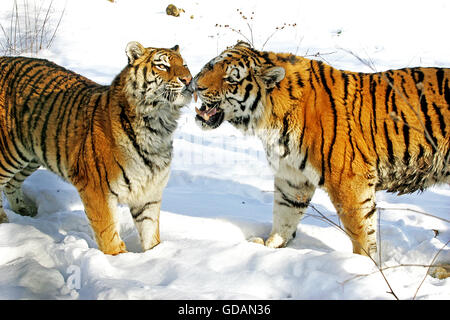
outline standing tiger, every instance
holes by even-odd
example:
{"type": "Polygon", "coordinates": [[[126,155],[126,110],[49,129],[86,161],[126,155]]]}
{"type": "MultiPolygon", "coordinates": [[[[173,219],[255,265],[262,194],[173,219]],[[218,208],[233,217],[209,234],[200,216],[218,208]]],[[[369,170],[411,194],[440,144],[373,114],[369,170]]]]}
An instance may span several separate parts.
{"type": "Polygon", "coordinates": [[[269,163],[275,172],[274,189],[273,228],[264,245],[271,247],[282,247],[295,236],[296,228],[317,187],[323,188],[329,195],[346,230],[352,240],[353,252],[373,256],[377,249],[375,191],[386,190],[391,192],[408,193],[423,189],[436,183],[449,182],[450,170],[450,68],[409,68],[369,74],[341,71],[321,62],[289,54],[257,51],[245,43],[240,42],[206,64],[193,81],[194,92],[203,102],[200,109],[196,108],[196,122],[204,129],[216,128],[225,120],[245,133],[257,135],[263,143],[269,163]]]}
{"type": "MultiPolygon", "coordinates": [[[[118,254],[126,251],[126,247],[119,235],[116,213],[117,203],[128,204],[140,237],[143,250],[148,250],[159,243],[159,217],[162,193],[168,181],[172,150],[172,135],[177,125],[181,107],[190,102],[192,93],[189,87],[192,77],[179,52],[178,45],[171,49],[147,48],[136,42],[130,42],[126,48],[128,64],[115,78],[110,86],[103,86],[46,60],[21,57],[1,57],[0,63],[0,191],[4,191],[10,205],[15,212],[31,215],[36,214],[36,209],[25,200],[21,188],[22,181],[42,165],[74,185],[79,193],[100,250],[108,254],[118,254]]],[[[0,205],[0,220],[8,220],[3,209],[0,205]]]]}

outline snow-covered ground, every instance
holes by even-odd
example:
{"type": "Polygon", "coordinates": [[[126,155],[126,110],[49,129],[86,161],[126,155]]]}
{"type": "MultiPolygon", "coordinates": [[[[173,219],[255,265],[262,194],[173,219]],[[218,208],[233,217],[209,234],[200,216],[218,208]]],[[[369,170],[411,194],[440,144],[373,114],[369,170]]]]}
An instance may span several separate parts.
{"type": "MultiPolygon", "coordinates": [[[[267,165],[261,144],[257,139],[243,136],[227,123],[215,131],[203,132],[194,124],[194,104],[184,109],[174,141],[175,154],[170,181],[164,193],[161,216],[161,244],[148,252],[140,252],[138,236],[127,207],[120,207],[121,234],[130,252],[116,256],[105,255],[98,250],[75,188],[46,170],[40,169],[24,183],[24,193],[39,206],[38,215],[32,219],[7,211],[10,223],[0,225],[0,299],[393,299],[386,282],[368,258],[353,254],[350,240],[337,228],[319,218],[316,209],[337,223],[335,211],[327,195],[318,189],[305,217],[298,227],[297,236],[285,249],[271,249],[246,241],[253,236],[267,236],[272,228],[273,175],[267,165]]],[[[192,73],[196,74],[206,62],[242,37],[229,28],[239,29],[248,39],[252,37],[247,24],[251,25],[255,47],[260,48],[277,28],[291,23],[273,34],[263,49],[310,56],[342,69],[371,71],[347,51],[352,51],[364,59],[371,59],[378,70],[411,66],[450,66],[450,44],[447,35],[450,30],[450,4],[447,0],[413,1],[325,1],[313,0],[242,1],[178,0],[174,3],[186,11],[177,18],[165,15],[165,9],[170,1],[126,0],[67,0],[65,14],[52,47],[38,54],[106,85],[126,64],[124,49],[128,41],[136,40],[146,46],[171,47],[178,43],[192,73]],[[237,9],[242,10],[249,20],[243,20],[237,9]]],[[[377,197],[380,216],[381,258],[387,279],[399,299],[450,299],[450,279],[440,279],[428,276],[420,286],[427,272],[426,267],[450,238],[450,187],[445,185],[432,188],[420,194],[400,196],[379,192],[377,197]]],[[[0,21],[7,24],[13,0],[1,0],[0,21]]],[[[439,254],[435,262],[450,264],[450,250],[447,245],[439,254]]],[[[63,1],[54,1],[55,10],[65,5],[63,1]]]]}

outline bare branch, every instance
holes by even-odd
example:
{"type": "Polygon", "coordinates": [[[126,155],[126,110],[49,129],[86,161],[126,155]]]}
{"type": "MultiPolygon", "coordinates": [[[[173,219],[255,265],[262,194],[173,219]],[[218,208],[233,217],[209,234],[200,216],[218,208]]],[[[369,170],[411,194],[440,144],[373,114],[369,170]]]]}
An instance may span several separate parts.
{"type": "Polygon", "coordinates": [[[450,241],[449,239],[439,250],[434,256],[431,262],[429,268],[428,266],[427,271],[425,275],[417,289],[413,297],[413,301],[416,298],[417,294],[425,280],[430,270],[431,266],[433,266],[437,257],[448,244],[450,241]]]}
{"type": "Polygon", "coordinates": [[[0,23],[2,38],[0,41],[0,47],[5,55],[17,55],[26,52],[36,54],[43,48],[48,48],[52,45],[59,27],[65,11],[65,6],[55,26],[53,16],[53,0],[39,2],[33,1],[34,5],[30,4],[29,0],[23,0],[20,6],[18,1],[14,0],[13,6],[9,18],[8,26],[0,23]]]}
{"type": "MultiPolygon", "coordinates": [[[[390,291],[388,293],[392,294],[395,298],[397,300],[399,300],[398,296],[397,296],[393,290],[382,269],[379,264],[375,261],[365,249],[366,248],[361,248],[368,257],[375,265],[379,271],[387,285],[390,291]]],[[[326,221],[337,228],[342,231],[351,239],[353,239],[352,235],[349,233],[343,228],[338,225],[328,218],[312,205],[309,206],[315,211],[326,221]]],[[[353,242],[356,243],[358,242],[353,242]]]]}
{"type": "Polygon", "coordinates": [[[408,211],[424,215],[438,219],[443,221],[447,223],[450,223],[450,220],[440,217],[424,212],[413,209],[407,208],[392,208],[386,207],[384,208],[379,208],[379,210],[382,210],[387,211],[385,210],[394,211],[408,211]]]}

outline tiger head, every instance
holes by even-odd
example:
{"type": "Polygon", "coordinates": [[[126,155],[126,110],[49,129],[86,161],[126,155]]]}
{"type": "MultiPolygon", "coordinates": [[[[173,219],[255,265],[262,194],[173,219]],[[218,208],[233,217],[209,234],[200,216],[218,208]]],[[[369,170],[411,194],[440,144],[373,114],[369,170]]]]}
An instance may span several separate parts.
{"type": "Polygon", "coordinates": [[[130,42],[126,48],[126,52],[128,59],[128,70],[125,88],[128,97],[138,108],[143,113],[159,106],[169,105],[177,107],[181,107],[191,102],[192,90],[189,86],[192,79],[191,74],[183,59],[180,54],[178,45],[170,49],[150,48],[145,48],[137,42],[130,42]]]}
{"type": "Polygon", "coordinates": [[[276,66],[268,60],[266,61],[263,54],[253,49],[246,42],[238,42],[235,46],[226,50],[206,64],[195,77],[192,85],[195,91],[194,96],[198,96],[202,102],[200,109],[196,108],[196,123],[203,129],[213,129],[219,127],[224,121],[228,121],[236,127],[245,131],[255,127],[264,112],[264,103],[266,96],[285,76],[284,67],[276,66]]]}

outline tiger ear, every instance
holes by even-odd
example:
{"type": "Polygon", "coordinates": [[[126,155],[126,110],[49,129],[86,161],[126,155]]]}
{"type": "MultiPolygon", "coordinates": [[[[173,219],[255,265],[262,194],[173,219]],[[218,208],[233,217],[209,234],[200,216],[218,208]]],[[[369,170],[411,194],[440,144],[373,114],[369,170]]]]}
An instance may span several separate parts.
{"type": "Polygon", "coordinates": [[[234,47],[243,47],[251,49],[252,48],[251,44],[250,44],[247,42],[240,40],[239,40],[234,47]]]}
{"type": "Polygon", "coordinates": [[[136,60],[144,54],[145,50],[145,48],[139,43],[135,41],[133,41],[128,43],[126,49],[126,53],[128,58],[128,62],[130,65],[134,63],[135,59],[136,60]]]}
{"type": "Polygon", "coordinates": [[[173,50],[177,52],[178,54],[180,52],[179,47],[179,45],[176,45],[172,48],[170,49],[173,50]]]}
{"type": "Polygon", "coordinates": [[[259,70],[257,74],[261,80],[262,80],[265,85],[266,89],[270,89],[274,87],[278,83],[284,79],[285,75],[285,70],[283,67],[275,66],[273,67],[266,67],[259,70]]]}

